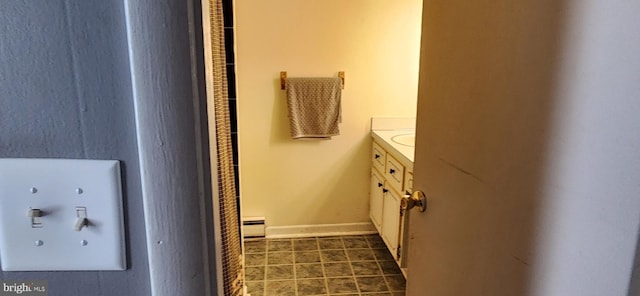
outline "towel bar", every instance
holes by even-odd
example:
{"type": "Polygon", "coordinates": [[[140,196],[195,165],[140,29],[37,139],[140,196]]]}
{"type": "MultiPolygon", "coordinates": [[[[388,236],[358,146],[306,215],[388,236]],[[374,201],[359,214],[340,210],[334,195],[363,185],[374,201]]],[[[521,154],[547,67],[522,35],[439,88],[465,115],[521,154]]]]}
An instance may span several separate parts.
{"type": "MultiPolygon", "coordinates": [[[[287,72],[285,71],[281,71],[280,74],[280,82],[281,90],[285,90],[286,88],[286,84],[285,80],[287,77],[287,72]]],[[[338,73],[338,77],[341,79],[342,83],[342,89],[344,89],[345,79],[345,72],[343,71],[339,71],[338,73]]]]}

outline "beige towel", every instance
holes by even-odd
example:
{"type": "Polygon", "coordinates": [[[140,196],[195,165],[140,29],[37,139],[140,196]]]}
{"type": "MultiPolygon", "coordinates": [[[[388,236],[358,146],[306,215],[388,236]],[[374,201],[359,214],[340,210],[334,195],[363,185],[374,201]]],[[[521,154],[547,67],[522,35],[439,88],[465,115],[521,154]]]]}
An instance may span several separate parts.
{"type": "Polygon", "coordinates": [[[287,78],[285,82],[286,86],[287,100],[289,112],[290,131],[293,139],[306,138],[329,138],[332,136],[339,135],[339,129],[338,124],[341,119],[341,98],[342,82],[340,78],[287,78]]]}

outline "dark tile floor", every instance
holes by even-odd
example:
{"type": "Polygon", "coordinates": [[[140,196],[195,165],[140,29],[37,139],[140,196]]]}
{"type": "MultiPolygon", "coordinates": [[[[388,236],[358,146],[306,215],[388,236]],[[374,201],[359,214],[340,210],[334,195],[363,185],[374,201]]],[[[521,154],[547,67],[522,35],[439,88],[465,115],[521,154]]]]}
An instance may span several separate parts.
{"type": "Polygon", "coordinates": [[[332,295],[387,296],[404,295],[405,279],[381,238],[377,235],[364,235],[362,236],[343,236],[290,239],[257,239],[245,240],[245,278],[249,293],[253,296],[273,296],[332,295]]]}

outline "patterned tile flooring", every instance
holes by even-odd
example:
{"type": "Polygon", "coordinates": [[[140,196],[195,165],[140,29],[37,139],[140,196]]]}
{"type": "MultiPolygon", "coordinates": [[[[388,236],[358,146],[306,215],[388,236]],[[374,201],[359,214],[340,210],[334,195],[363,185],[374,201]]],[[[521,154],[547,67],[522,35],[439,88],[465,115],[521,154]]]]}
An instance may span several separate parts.
{"type": "Polygon", "coordinates": [[[360,236],[342,236],[289,239],[245,239],[245,278],[249,293],[253,296],[294,296],[311,295],[388,296],[404,295],[405,279],[381,238],[377,235],[364,235],[360,236]]]}

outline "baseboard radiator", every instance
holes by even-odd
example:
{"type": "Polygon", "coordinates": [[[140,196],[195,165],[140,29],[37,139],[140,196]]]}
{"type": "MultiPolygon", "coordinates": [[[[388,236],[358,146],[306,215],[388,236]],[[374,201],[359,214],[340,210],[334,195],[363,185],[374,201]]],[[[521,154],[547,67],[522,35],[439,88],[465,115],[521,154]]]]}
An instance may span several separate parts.
{"type": "Polygon", "coordinates": [[[265,217],[244,217],[242,222],[243,238],[254,238],[265,237],[265,217]]]}

